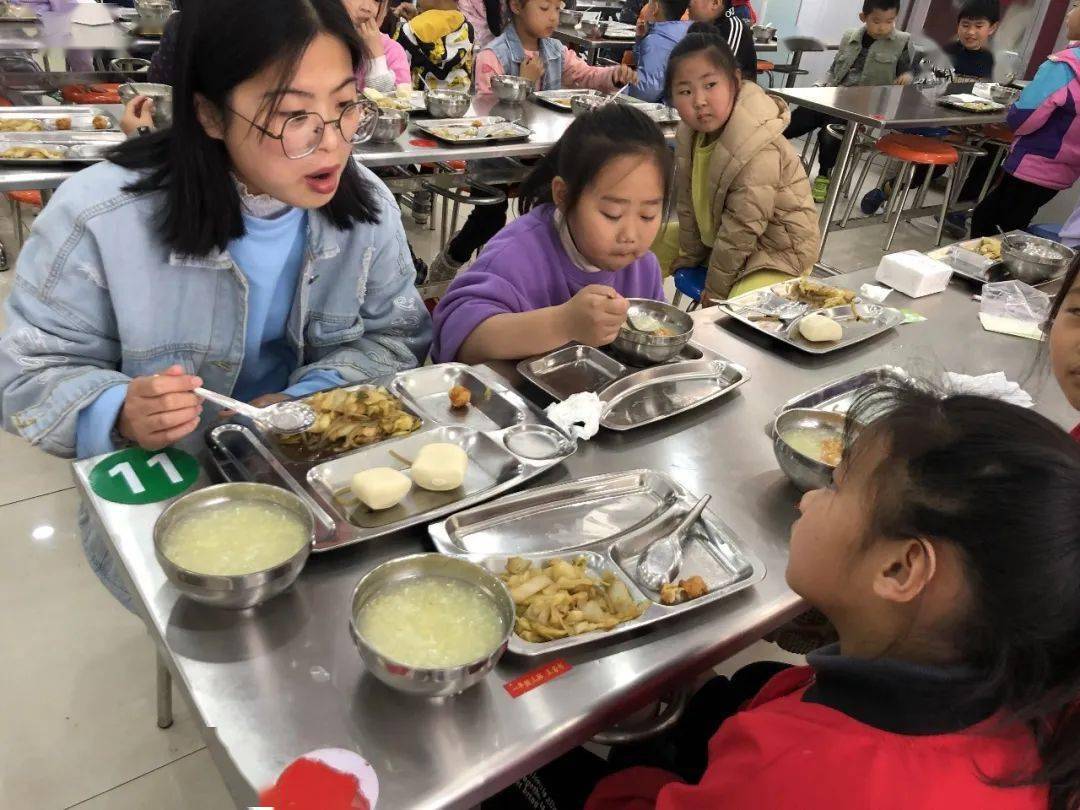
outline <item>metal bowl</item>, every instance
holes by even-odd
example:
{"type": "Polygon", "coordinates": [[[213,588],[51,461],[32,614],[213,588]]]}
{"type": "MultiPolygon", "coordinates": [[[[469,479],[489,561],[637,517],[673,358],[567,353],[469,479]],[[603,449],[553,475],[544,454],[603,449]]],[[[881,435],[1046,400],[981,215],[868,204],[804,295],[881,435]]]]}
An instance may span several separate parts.
{"type": "Polygon", "coordinates": [[[233,609],[247,608],[264,602],[286,590],[297,579],[307,560],[315,534],[314,518],[306,505],[294,494],[284,489],[266,484],[252,483],[225,483],[195,491],[180,498],[165,510],[157,519],[153,533],[155,556],[170,582],[192,600],[219,607],[233,609]],[[176,565],[163,554],[162,544],[172,526],[191,514],[211,506],[237,501],[265,501],[293,512],[303,523],[308,539],[292,557],[263,571],[242,575],[208,575],[189,571],[176,565]]]}
{"type": "Polygon", "coordinates": [[[380,109],[378,117],[370,140],[375,143],[393,143],[408,128],[410,117],[407,111],[392,109],[380,109]]]}
{"type": "Polygon", "coordinates": [[[463,116],[467,111],[471,102],[469,94],[463,91],[451,90],[430,90],[425,93],[425,102],[428,113],[436,118],[457,118],[463,116]]]}
{"type": "Polygon", "coordinates": [[[606,95],[597,91],[587,91],[571,96],[571,110],[575,117],[589,113],[601,106],[610,102],[610,98],[606,95]]]}
{"type": "Polygon", "coordinates": [[[481,680],[496,664],[507,648],[515,622],[515,608],[507,588],[499,578],[481,566],[463,559],[435,553],[422,553],[391,560],[373,569],[360,580],[352,595],[349,625],[350,632],[366,668],[387,685],[404,692],[434,697],[458,694],[481,680]],[[364,604],[384,587],[393,583],[428,576],[450,577],[477,586],[492,600],[503,621],[504,632],[497,646],[481,659],[458,667],[435,669],[414,668],[396,662],[380,654],[361,634],[357,625],[357,616],[364,604]]]}
{"type": "Polygon", "coordinates": [[[1075,251],[1065,245],[1046,239],[1025,234],[1019,235],[1014,234],[1001,237],[1001,257],[1013,277],[1023,282],[1034,285],[1049,280],[1066,269],[1075,256],[1075,251]],[[1044,257],[1032,255],[1026,251],[1033,248],[1043,250],[1052,255],[1044,257]]]}
{"type": "Polygon", "coordinates": [[[510,103],[521,103],[527,100],[529,94],[533,87],[533,83],[527,79],[519,76],[499,75],[491,78],[491,84],[494,94],[499,101],[510,103]]]}
{"type": "Polygon", "coordinates": [[[110,71],[126,73],[147,73],[152,65],[151,61],[144,58],[126,57],[112,59],[109,64],[110,71]]]}
{"type": "Polygon", "coordinates": [[[666,328],[674,332],[673,336],[660,336],[636,330],[628,324],[623,325],[611,346],[618,356],[635,365],[649,365],[665,362],[677,356],[688,342],[693,332],[693,320],[687,313],[667,303],[646,299],[630,298],[629,303],[628,318],[633,316],[635,312],[643,312],[655,318],[666,328]]]}
{"type": "Polygon", "coordinates": [[[1019,89],[998,84],[993,84],[990,89],[991,100],[1004,105],[1012,105],[1019,97],[1021,92],[1019,89]]]}
{"type": "Polygon", "coordinates": [[[832,480],[834,467],[796,451],[781,437],[783,433],[796,428],[808,429],[825,428],[835,431],[838,438],[843,438],[847,417],[843,414],[812,409],[797,408],[782,412],[775,420],[773,425],[774,453],[781,469],[800,490],[807,491],[829,487],[832,480]]]}
{"type": "Polygon", "coordinates": [[[159,129],[171,126],[173,115],[173,91],[171,85],[143,82],[131,82],[120,85],[118,89],[121,101],[126,106],[136,95],[143,95],[149,97],[153,102],[152,117],[155,127],[159,129]]]}
{"type": "Polygon", "coordinates": [[[574,27],[581,23],[583,16],[583,12],[567,9],[561,9],[559,13],[559,19],[560,25],[574,27]]]}
{"type": "Polygon", "coordinates": [[[594,20],[587,20],[582,22],[582,31],[589,39],[601,39],[607,36],[608,26],[606,22],[594,20]]]}
{"type": "Polygon", "coordinates": [[[776,26],[766,25],[756,25],[752,27],[752,34],[755,43],[763,44],[771,42],[775,38],[777,31],[776,26]]]}

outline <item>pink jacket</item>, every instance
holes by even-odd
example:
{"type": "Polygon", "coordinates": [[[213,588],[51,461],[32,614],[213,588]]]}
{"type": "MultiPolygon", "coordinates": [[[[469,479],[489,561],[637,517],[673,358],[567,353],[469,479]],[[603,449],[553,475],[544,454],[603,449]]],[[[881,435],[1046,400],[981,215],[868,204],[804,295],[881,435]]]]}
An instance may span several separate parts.
{"type": "MultiPolygon", "coordinates": [[[[390,92],[398,85],[412,85],[411,68],[410,61],[403,47],[384,33],[379,35],[383,47],[385,62],[385,71],[376,71],[376,73],[384,73],[388,71],[393,77],[393,86],[387,87],[373,87],[381,91],[390,92]]],[[[365,60],[360,66],[356,74],[358,85],[361,90],[367,87],[367,74],[373,62],[377,64],[379,60],[365,60]]]]}
{"type": "MultiPolygon", "coordinates": [[[[496,35],[490,30],[487,19],[486,12],[483,0],[458,0],[458,9],[473,27],[474,31],[474,44],[477,51],[483,49],[496,35]]],[[[504,14],[504,24],[506,24],[506,15],[504,14]]]]}
{"type": "MultiPolygon", "coordinates": [[[[592,89],[611,92],[617,89],[613,80],[613,74],[616,68],[590,65],[578,56],[575,52],[564,46],[562,84],[566,89],[592,89]]],[[[488,94],[492,92],[491,77],[507,73],[494,52],[488,48],[477,53],[475,69],[475,85],[477,93],[488,94]]],[[[537,83],[536,90],[544,90],[542,77],[537,83]]],[[[527,56],[537,56],[537,51],[525,51],[527,56]]]]}

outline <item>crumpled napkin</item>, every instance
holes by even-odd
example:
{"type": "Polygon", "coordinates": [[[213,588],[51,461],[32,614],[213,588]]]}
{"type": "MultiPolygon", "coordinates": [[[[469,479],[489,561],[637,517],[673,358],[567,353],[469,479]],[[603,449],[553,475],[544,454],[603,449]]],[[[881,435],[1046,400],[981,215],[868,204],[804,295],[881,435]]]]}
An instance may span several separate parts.
{"type": "Polygon", "coordinates": [[[1033,398],[1018,384],[1007,379],[1004,372],[1000,371],[979,376],[973,376],[952,372],[945,372],[945,382],[953,393],[969,394],[999,399],[1022,407],[1031,408],[1034,404],[1033,398]]]}
{"type": "Polygon", "coordinates": [[[575,439],[584,440],[590,439],[598,433],[603,404],[597,394],[592,392],[581,392],[570,396],[564,402],[550,404],[545,410],[548,416],[552,421],[575,439]]]}

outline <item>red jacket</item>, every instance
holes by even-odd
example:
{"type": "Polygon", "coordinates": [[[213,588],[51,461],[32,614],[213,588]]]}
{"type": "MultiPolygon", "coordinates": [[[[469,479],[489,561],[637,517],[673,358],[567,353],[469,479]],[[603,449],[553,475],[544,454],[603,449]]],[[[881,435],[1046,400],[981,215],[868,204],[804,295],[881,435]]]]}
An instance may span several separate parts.
{"type": "Polygon", "coordinates": [[[724,722],[709,744],[709,766],[699,785],[687,785],[668,772],[654,768],[632,768],[601,780],[584,810],[880,810],[1046,810],[1048,801],[1045,787],[998,788],[985,784],[978,772],[998,776],[1018,764],[1035,762],[1034,741],[1025,728],[998,729],[994,717],[956,733],[916,735],[885,732],[822,703],[803,701],[803,695],[813,682],[813,672],[808,666],[786,670],[773,677],[745,709],[724,722]]]}

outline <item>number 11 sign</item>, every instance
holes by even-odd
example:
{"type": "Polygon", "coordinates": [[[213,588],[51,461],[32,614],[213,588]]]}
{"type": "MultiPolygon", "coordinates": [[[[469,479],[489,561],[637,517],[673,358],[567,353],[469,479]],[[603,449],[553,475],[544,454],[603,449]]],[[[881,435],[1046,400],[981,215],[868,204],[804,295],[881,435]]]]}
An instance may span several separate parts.
{"type": "Polygon", "coordinates": [[[129,448],[106,457],[94,467],[89,478],[91,489],[100,497],[109,501],[132,505],[148,504],[167,500],[184,492],[195,482],[199,474],[199,465],[195,458],[189,454],[174,448],[158,451],[148,451],[137,448],[129,448]]]}

